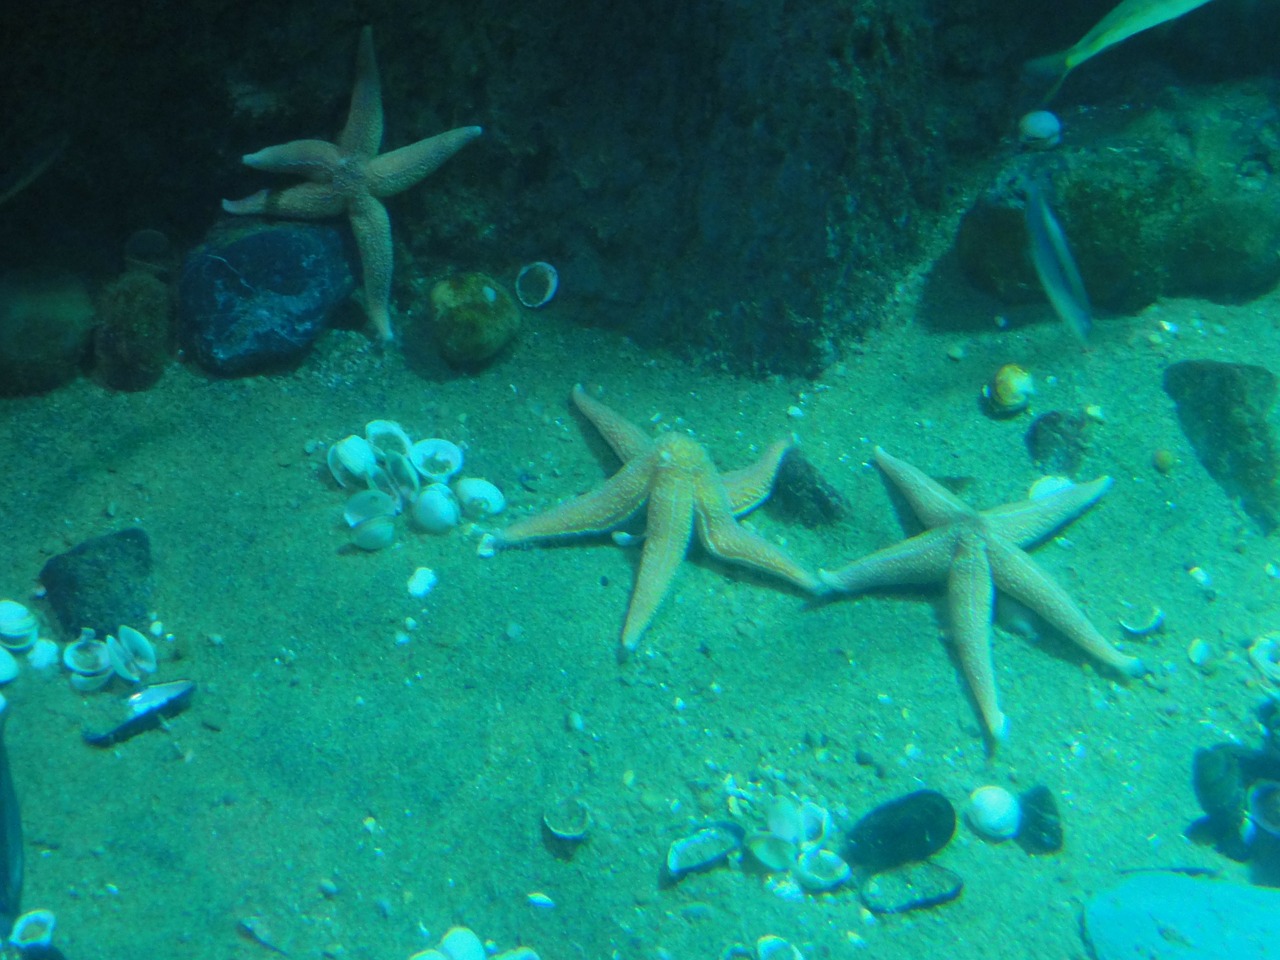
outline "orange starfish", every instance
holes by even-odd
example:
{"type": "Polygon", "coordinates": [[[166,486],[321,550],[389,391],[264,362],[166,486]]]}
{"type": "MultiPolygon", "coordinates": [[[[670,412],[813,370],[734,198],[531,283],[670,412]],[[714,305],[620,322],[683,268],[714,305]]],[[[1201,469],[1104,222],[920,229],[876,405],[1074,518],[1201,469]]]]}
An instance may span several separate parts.
{"type": "Polygon", "coordinates": [[[927,528],[923,533],[875,552],[834,571],[819,570],[819,576],[831,589],[852,593],[883,586],[947,582],[952,641],[987,729],[996,741],[1007,737],[1008,721],[998,704],[991,650],[991,624],[995,589],[1003,590],[1027,606],[1086,652],[1128,677],[1145,673],[1143,662],[1118,650],[1097,631],[1069,595],[1023,551],[1088,509],[1112,484],[1108,476],[1069,486],[1039,498],[1014,502],[978,512],[918,469],[876,447],[875,460],[927,528]]]}
{"type": "Polygon", "coordinates": [[[702,445],[684,434],[669,432],[655,439],[588,394],[578,384],[571,394],[576,407],[589,419],[624,463],[621,470],[599,487],[543,513],[519,521],[494,536],[493,547],[507,547],[532,541],[611,531],[647,503],[645,542],[621,640],[623,651],[633,650],[666,594],[694,533],[709,553],[722,559],[774,575],[812,593],[826,592],[822,583],[775,545],[739,525],[736,519],[760,505],[769,496],[778,467],[793,441],[778,440],[750,467],[721,474],[702,445]]]}
{"type": "Polygon", "coordinates": [[[348,214],[363,268],[366,312],[381,341],[393,339],[389,308],[393,265],[393,248],[389,216],[380,199],[401,192],[427,176],[483,131],[477,126],[457,128],[379,155],[384,123],[379,79],[370,26],[362,29],[357,56],[356,77],[347,121],[336,142],[306,139],[268,147],[242,158],[244,164],[258,170],[304,176],[310,181],[280,190],[264,190],[239,200],[222,200],[223,210],[233,214],[256,214],[302,219],[321,219],[348,214]]]}

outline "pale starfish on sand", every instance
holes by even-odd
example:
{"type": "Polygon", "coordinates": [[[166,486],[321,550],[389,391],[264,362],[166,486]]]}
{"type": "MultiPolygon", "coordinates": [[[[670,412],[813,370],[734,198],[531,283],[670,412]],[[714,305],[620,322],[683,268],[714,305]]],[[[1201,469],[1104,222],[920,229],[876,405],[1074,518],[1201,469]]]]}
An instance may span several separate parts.
{"type": "Polygon", "coordinates": [[[505,547],[543,540],[614,530],[647,503],[647,520],[642,557],[621,639],[623,652],[634,649],[666,593],[695,533],[707,551],[716,557],[776,576],[812,594],[826,591],[816,577],[789,557],[782,549],[738,524],[737,519],[761,504],[770,494],[777,470],[792,441],[780,439],[753,466],[721,474],[702,445],[686,435],[672,431],[654,439],[576,385],[572,395],[575,405],[593,423],[625,465],[600,487],[540,514],[518,521],[494,536],[493,547],[505,547]]]}
{"type": "Polygon", "coordinates": [[[307,182],[280,190],[263,190],[240,200],[222,200],[223,210],[233,214],[255,214],[302,219],[322,219],[348,214],[363,266],[366,311],[380,340],[393,339],[390,310],[393,251],[390,221],[381,199],[409,188],[427,176],[483,131],[477,126],[457,128],[380,155],[379,151],[384,127],[379,75],[369,26],[362,29],[358,50],[356,76],[347,121],[336,143],[319,140],[296,140],[243,156],[244,165],[260,170],[304,176],[307,182]]]}
{"type": "Polygon", "coordinates": [[[819,577],[834,590],[857,593],[875,587],[946,582],[952,641],[986,726],[996,741],[1007,736],[1008,721],[998,704],[992,659],[991,624],[995,588],[1016,598],[1088,653],[1127,676],[1137,676],[1146,670],[1140,660],[1120,652],[1100,634],[1067,594],[1023,551],[1086,510],[1110,488],[1109,476],[1081,484],[1073,484],[1042,497],[1012,503],[977,512],[918,469],[876,447],[875,460],[928,529],[914,537],[871,554],[834,571],[819,570],[819,577]]]}

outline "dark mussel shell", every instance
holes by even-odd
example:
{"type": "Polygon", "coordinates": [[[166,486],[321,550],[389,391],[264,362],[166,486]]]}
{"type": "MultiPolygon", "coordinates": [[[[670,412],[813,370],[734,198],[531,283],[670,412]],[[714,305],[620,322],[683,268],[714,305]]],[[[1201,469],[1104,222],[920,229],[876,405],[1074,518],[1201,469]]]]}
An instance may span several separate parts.
{"type": "Polygon", "coordinates": [[[945,847],[954,835],[956,827],[956,814],[953,806],[942,794],[931,790],[921,790],[889,801],[875,808],[859,820],[849,832],[845,860],[863,875],[879,873],[913,861],[923,861],[945,847]]]}

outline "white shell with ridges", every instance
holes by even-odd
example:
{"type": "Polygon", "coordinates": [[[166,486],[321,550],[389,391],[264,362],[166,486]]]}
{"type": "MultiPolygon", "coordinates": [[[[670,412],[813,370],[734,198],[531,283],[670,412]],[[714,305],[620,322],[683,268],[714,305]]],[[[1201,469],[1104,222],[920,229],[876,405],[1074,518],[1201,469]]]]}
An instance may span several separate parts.
{"type": "Polygon", "coordinates": [[[327,456],[327,461],[330,471],[341,487],[365,485],[370,475],[377,465],[377,458],[373,446],[363,437],[351,435],[330,446],[327,456]]]}
{"type": "Polygon", "coordinates": [[[38,623],[34,614],[22,604],[12,600],[1,600],[0,605],[0,644],[12,650],[23,651],[38,639],[38,623]]]}
{"type": "Polygon", "coordinates": [[[411,441],[408,435],[397,422],[379,419],[371,421],[365,427],[365,439],[374,449],[376,454],[383,456],[393,452],[406,455],[411,445],[411,441]]]}
{"type": "Polygon", "coordinates": [[[971,827],[982,836],[997,841],[1011,838],[1017,834],[1021,821],[1021,812],[1019,800],[1010,791],[998,786],[983,786],[971,792],[965,816],[971,827]]]}
{"type": "Polygon", "coordinates": [[[471,477],[464,477],[453,482],[452,489],[459,503],[463,515],[472,520],[479,520],[501,513],[505,508],[505,497],[496,485],[487,480],[471,477]]]}
{"type": "Polygon", "coordinates": [[[415,499],[411,508],[411,516],[415,525],[424,532],[435,534],[446,533],[458,524],[460,517],[460,510],[457,500],[449,487],[442,483],[432,483],[423,489],[415,499]]]}

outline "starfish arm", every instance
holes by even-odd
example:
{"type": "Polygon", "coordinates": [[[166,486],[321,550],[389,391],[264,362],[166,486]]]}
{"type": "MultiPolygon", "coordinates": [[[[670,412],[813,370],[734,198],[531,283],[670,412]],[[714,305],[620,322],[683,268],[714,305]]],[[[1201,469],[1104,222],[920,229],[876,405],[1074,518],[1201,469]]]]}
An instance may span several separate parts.
{"type": "Polygon", "coordinates": [[[762,504],[771,494],[778,470],[787,453],[794,445],[794,440],[787,438],[776,441],[752,466],[720,474],[727,492],[734,516],[741,517],[762,504]]]}
{"type": "Polygon", "coordinates": [[[377,198],[363,193],[352,199],[349,204],[350,221],[362,263],[366,311],[379,338],[385,342],[393,338],[390,313],[391,282],[393,270],[393,248],[390,223],[386,209],[377,198]]]}
{"type": "Polygon", "coordinates": [[[1046,496],[1003,505],[981,513],[984,520],[999,537],[1023,547],[1038,542],[1054,530],[1074,519],[1096,502],[1111,486],[1111,478],[1103,476],[1087,483],[1073,484],[1046,496]]]}
{"type": "Polygon", "coordinates": [[[339,138],[339,145],[344,151],[370,158],[378,153],[383,134],[383,115],[379,73],[372,38],[372,27],[366,26],[362,29],[357,54],[356,75],[347,119],[339,138]]]}
{"type": "Polygon", "coordinates": [[[520,520],[495,535],[497,546],[512,546],[536,540],[603,532],[618,526],[639,509],[648,495],[651,466],[646,460],[635,460],[625,466],[602,486],[537,515],[520,520]]]}
{"type": "Polygon", "coordinates": [[[897,489],[906,499],[923,524],[931,528],[974,513],[972,508],[916,467],[890,455],[878,445],[875,449],[875,460],[897,489]]]}
{"type": "Polygon", "coordinates": [[[981,536],[971,531],[961,536],[956,546],[948,581],[948,604],[952,641],[986,727],[995,741],[1005,740],[1008,730],[1008,720],[999,707],[995,682],[991,638],[993,595],[992,573],[985,544],[981,536]]]}
{"type": "Polygon", "coordinates": [[[657,484],[649,498],[646,520],[646,535],[639,568],[621,637],[623,651],[634,650],[668,591],[677,569],[685,558],[693,525],[693,493],[688,482],[675,481],[657,484]]]}
{"type": "Polygon", "coordinates": [[[281,190],[263,190],[240,200],[222,200],[223,211],[234,214],[258,214],[268,216],[302,219],[325,219],[342,213],[345,207],[345,201],[334,192],[328,184],[307,182],[281,190]]]}
{"type": "Polygon", "coordinates": [[[432,173],[468,143],[481,134],[482,128],[477,125],[454,129],[377,156],[368,160],[367,173],[369,189],[375,196],[384,197],[401,192],[432,173]]]}
{"type": "Polygon", "coordinates": [[[268,147],[243,157],[241,162],[254,169],[269,172],[291,174],[311,179],[330,179],[341,163],[341,155],[335,144],[316,139],[303,139],[268,147]]]}
{"type": "Polygon", "coordinates": [[[801,566],[779,547],[738,524],[733,515],[728,495],[717,481],[714,490],[699,489],[695,495],[696,526],[699,539],[708,552],[723,560],[777,576],[810,593],[821,594],[828,592],[828,586],[811,572],[801,566]]]}
{"type": "Polygon", "coordinates": [[[1146,669],[1141,660],[1121,652],[1102,636],[1065,591],[1022,551],[993,538],[988,543],[991,570],[997,586],[1036,612],[1047,622],[1095,658],[1129,676],[1140,676],[1146,669]]]}
{"type": "Polygon", "coordinates": [[[604,404],[592,397],[578,384],[572,390],[572,401],[594,426],[621,460],[625,463],[642,455],[653,447],[653,441],[645,432],[604,404]]]}
{"type": "Polygon", "coordinates": [[[818,577],[831,589],[848,593],[859,592],[878,587],[906,584],[924,584],[942,581],[946,578],[956,546],[957,532],[946,528],[938,528],[874,552],[835,571],[819,570],[818,577]]]}

